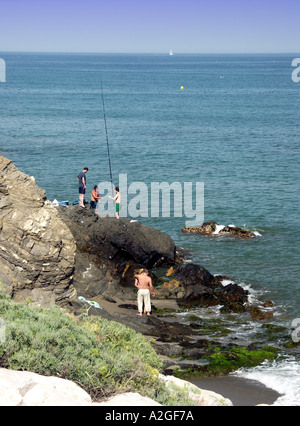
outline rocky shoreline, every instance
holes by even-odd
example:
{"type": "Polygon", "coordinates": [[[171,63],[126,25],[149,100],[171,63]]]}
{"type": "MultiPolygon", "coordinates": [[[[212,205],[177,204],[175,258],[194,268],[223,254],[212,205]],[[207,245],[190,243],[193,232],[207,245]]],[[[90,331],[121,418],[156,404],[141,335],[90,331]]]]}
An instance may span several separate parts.
{"type": "Polygon", "coordinates": [[[215,276],[201,266],[186,262],[172,239],[167,235],[153,228],[123,219],[118,221],[113,218],[99,218],[88,208],[83,210],[77,206],[55,207],[47,200],[45,192],[37,186],[34,179],[21,173],[7,158],[0,157],[1,184],[0,189],[0,277],[7,291],[15,301],[50,306],[58,304],[76,316],[84,312],[122,323],[152,339],[152,345],[164,360],[164,373],[184,377],[198,374],[206,376],[226,374],[243,366],[254,366],[268,359],[275,359],[277,355],[276,349],[269,347],[265,342],[245,345],[232,341],[225,343],[219,338],[227,332],[216,320],[209,323],[188,312],[200,308],[209,308],[221,306],[221,313],[228,315],[246,315],[258,321],[271,319],[272,311],[251,304],[248,292],[227,277],[215,276]],[[133,283],[133,275],[141,268],[151,269],[156,294],[152,318],[136,318],[136,293],[133,283]],[[79,296],[96,302],[102,309],[87,305],[79,296]],[[181,313],[188,316],[187,324],[178,319],[181,313]]]}

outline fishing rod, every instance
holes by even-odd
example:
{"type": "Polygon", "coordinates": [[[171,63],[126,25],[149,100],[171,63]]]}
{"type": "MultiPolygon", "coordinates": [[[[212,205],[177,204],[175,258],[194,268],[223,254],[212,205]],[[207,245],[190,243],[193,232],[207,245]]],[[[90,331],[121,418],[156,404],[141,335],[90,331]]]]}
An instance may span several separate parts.
{"type": "Polygon", "coordinates": [[[112,188],[112,195],[114,195],[114,189],[113,180],[112,169],[110,151],[109,140],[108,136],[108,132],[106,116],[105,104],[104,100],[104,96],[102,80],[101,81],[101,87],[102,99],[103,111],[105,127],[106,138],[107,148],[108,158],[109,164],[110,176],[112,188]]]}

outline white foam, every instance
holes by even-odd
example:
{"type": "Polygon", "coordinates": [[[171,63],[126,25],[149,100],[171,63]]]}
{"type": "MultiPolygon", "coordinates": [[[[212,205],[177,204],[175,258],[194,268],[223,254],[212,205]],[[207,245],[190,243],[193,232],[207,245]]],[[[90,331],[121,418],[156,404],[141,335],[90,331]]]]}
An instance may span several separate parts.
{"type": "Polygon", "coordinates": [[[220,310],[222,307],[222,305],[218,305],[216,306],[208,307],[200,308],[200,307],[193,310],[190,310],[186,312],[179,312],[174,314],[182,321],[180,322],[187,324],[191,322],[187,319],[191,316],[194,315],[202,319],[216,319],[219,315],[220,317],[220,310]]]}
{"type": "Polygon", "coordinates": [[[235,284],[234,281],[233,281],[229,279],[225,279],[221,281],[221,284],[225,287],[231,284],[235,284]]]}
{"type": "MultiPolygon", "coordinates": [[[[270,389],[272,389],[282,395],[273,405],[276,406],[300,406],[300,362],[294,357],[290,356],[280,360],[272,362],[266,362],[256,368],[246,369],[241,369],[233,375],[251,380],[255,380],[263,384],[270,389]]],[[[264,401],[260,402],[264,404],[264,401]]]]}
{"type": "Polygon", "coordinates": [[[218,235],[225,227],[224,225],[216,225],[216,231],[212,234],[214,235],[218,235]]]}

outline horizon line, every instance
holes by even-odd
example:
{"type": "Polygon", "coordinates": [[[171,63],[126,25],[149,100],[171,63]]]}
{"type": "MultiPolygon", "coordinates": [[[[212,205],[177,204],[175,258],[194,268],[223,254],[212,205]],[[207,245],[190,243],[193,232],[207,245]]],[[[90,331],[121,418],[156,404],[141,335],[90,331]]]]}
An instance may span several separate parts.
{"type": "MultiPolygon", "coordinates": [[[[89,51],[91,52],[75,51],[34,51],[26,50],[22,51],[14,50],[0,50],[1,53],[7,53],[30,54],[68,54],[105,55],[157,55],[161,55],[170,56],[168,52],[97,52],[89,51]]],[[[185,55],[284,55],[282,54],[291,55],[300,54],[300,52],[298,53],[290,51],[266,52],[180,52],[176,53],[173,50],[174,56],[185,55]]]]}

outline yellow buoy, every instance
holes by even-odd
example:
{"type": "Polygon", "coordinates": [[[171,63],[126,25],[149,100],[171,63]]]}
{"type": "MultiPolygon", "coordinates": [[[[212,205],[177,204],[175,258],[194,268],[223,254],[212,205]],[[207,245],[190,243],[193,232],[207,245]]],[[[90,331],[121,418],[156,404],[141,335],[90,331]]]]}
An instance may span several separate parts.
{"type": "Polygon", "coordinates": [[[184,86],[181,86],[181,90],[184,90],[184,86]]]}

